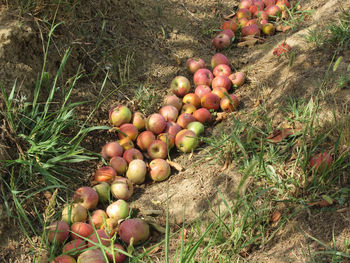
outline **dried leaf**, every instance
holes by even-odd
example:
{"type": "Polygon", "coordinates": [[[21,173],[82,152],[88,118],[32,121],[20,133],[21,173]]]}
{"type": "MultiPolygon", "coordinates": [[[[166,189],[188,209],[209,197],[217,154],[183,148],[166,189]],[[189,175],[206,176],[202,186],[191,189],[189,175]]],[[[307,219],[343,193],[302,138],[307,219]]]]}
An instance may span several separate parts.
{"type": "Polygon", "coordinates": [[[273,134],[269,135],[267,138],[270,142],[277,143],[286,138],[289,136],[294,134],[294,130],[290,128],[288,128],[279,130],[273,132],[273,134]]]}
{"type": "Polygon", "coordinates": [[[327,207],[333,205],[326,200],[321,200],[321,201],[309,203],[308,205],[311,207],[313,206],[322,207],[327,207]]]}
{"type": "Polygon", "coordinates": [[[276,27],[276,31],[283,32],[285,32],[291,29],[291,27],[289,26],[285,26],[279,25],[276,27]]]}
{"type": "Polygon", "coordinates": [[[237,44],[238,47],[246,47],[246,46],[251,48],[252,47],[258,42],[258,39],[251,39],[244,41],[237,44]]]}
{"type": "Polygon", "coordinates": [[[217,123],[226,119],[227,119],[230,114],[231,113],[225,112],[221,112],[217,113],[217,116],[215,120],[214,124],[218,124],[217,123]]]}
{"type": "Polygon", "coordinates": [[[272,222],[276,222],[279,221],[282,215],[277,209],[273,214],[272,217],[272,222]]]}
{"type": "Polygon", "coordinates": [[[175,162],[171,161],[167,159],[168,160],[166,160],[169,165],[175,169],[180,172],[184,170],[184,168],[179,164],[175,162]]]}
{"type": "Polygon", "coordinates": [[[234,18],[232,17],[234,17],[236,13],[232,13],[228,15],[225,15],[223,18],[226,20],[230,20],[234,18]]]}
{"type": "Polygon", "coordinates": [[[155,247],[150,251],[146,254],[151,255],[159,251],[160,250],[160,246],[157,246],[155,247]]]}
{"type": "Polygon", "coordinates": [[[253,109],[254,108],[258,107],[261,103],[261,100],[259,99],[257,100],[256,100],[255,104],[253,105],[253,109]]]}
{"type": "Polygon", "coordinates": [[[188,159],[191,160],[193,156],[193,151],[189,154],[188,159]]]}
{"type": "Polygon", "coordinates": [[[229,158],[228,157],[225,161],[224,165],[223,166],[219,171],[222,172],[227,169],[230,163],[231,162],[229,158]]]}

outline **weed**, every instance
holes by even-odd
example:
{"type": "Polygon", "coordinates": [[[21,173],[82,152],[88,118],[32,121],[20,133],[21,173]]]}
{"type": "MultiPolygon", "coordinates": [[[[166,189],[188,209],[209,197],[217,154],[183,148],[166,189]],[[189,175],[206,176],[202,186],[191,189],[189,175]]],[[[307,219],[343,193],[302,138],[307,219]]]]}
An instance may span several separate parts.
{"type": "Polygon", "coordinates": [[[339,17],[339,19],[338,23],[334,23],[328,26],[328,29],[330,33],[330,37],[328,41],[333,44],[337,45],[338,49],[342,49],[344,50],[348,49],[350,40],[350,14],[349,12],[342,9],[342,11],[339,17]]]}
{"type": "Polygon", "coordinates": [[[316,27],[312,29],[308,29],[307,34],[304,36],[307,43],[309,43],[313,45],[317,48],[319,48],[323,46],[325,42],[326,38],[326,36],[324,30],[323,30],[318,27],[316,27]]]}
{"type": "Polygon", "coordinates": [[[145,85],[140,85],[138,89],[135,90],[135,94],[133,100],[135,101],[136,105],[139,109],[142,112],[146,115],[148,115],[153,112],[158,103],[159,103],[160,97],[152,87],[149,88],[144,86],[145,85]]]}
{"type": "Polygon", "coordinates": [[[288,15],[287,19],[282,19],[283,25],[290,26],[293,31],[298,30],[301,26],[304,21],[305,21],[306,17],[310,16],[312,14],[313,10],[299,10],[299,7],[301,0],[298,1],[298,2],[291,6],[291,8],[286,8],[288,15]]]}

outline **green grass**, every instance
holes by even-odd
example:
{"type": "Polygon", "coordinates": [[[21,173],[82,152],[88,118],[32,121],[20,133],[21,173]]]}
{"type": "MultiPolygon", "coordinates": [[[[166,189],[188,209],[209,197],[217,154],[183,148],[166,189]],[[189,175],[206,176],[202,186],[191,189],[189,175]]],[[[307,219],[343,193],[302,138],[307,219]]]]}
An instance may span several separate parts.
{"type": "Polygon", "coordinates": [[[307,17],[311,15],[313,12],[313,10],[298,10],[298,7],[302,1],[300,0],[297,3],[293,4],[290,8],[286,8],[286,10],[288,14],[288,18],[282,20],[283,25],[288,26],[290,26],[293,31],[300,29],[300,28],[307,17]]]}

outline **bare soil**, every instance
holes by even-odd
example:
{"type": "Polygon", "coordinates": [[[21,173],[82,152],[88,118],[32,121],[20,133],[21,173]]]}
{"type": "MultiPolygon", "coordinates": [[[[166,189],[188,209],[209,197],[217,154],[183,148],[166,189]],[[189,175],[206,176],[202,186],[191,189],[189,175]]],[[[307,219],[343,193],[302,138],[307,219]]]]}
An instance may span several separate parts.
{"type": "MultiPolygon", "coordinates": [[[[76,4],[73,10],[65,12],[64,5],[58,10],[57,21],[65,21],[54,33],[47,66],[47,71],[53,74],[57,69],[65,49],[72,46],[72,52],[64,77],[72,77],[80,64],[87,75],[77,83],[73,100],[92,100],[91,104],[80,107],[79,118],[84,119],[93,107],[105,73],[110,68],[109,81],[106,86],[106,94],[113,90],[124,78],[128,80],[96,112],[91,124],[107,125],[108,108],[119,103],[125,103],[135,110],[139,108],[139,102],[133,99],[139,82],[151,88],[159,98],[153,107],[155,111],[160,104],[162,97],[169,93],[169,84],[176,75],[191,77],[184,66],[189,57],[202,57],[209,66],[214,51],[211,44],[212,29],[218,28],[224,16],[231,13],[238,5],[238,1],[218,0],[185,0],[181,1],[169,0],[150,1],[132,0],[86,1],[76,4]]],[[[294,31],[281,32],[252,47],[238,48],[222,51],[228,57],[234,70],[247,72],[249,82],[235,92],[243,100],[239,115],[249,114],[250,110],[258,100],[268,109],[276,127],[282,126],[282,110],[290,97],[309,99],[327,70],[333,55],[330,51],[314,47],[306,42],[304,35],[312,28],[325,26],[335,20],[340,11],[340,3],[334,0],[301,0],[301,10],[314,10],[294,31]],[[290,68],[288,58],[277,59],[272,53],[273,49],[284,40],[290,45],[295,55],[294,65],[290,68]]],[[[160,225],[164,223],[167,194],[168,190],[171,221],[177,224],[193,221],[199,218],[204,221],[211,218],[209,203],[224,208],[218,189],[222,192],[226,199],[233,202],[240,176],[232,163],[225,171],[221,171],[221,164],[211,165],[201,159],[202,149],[193,155],[175,155],[172,160],[185,168],[180,173],[174,169],[171,177],[164,183],[148,183],[138,188],[131,204],[145,214],[154,210],[161,211],[156,220],[160,225]]],[[[46,6],[38,7],[32,15],[19,16],[18,11],[3,3],[0,9],[0,82],[8,91],[16,79],[23,97],[31,98],[37,74],[41,71],[48,30],[47,24],[38,18],[47,11],[46,6]]],[[[313,209],[302,212],[286,225],[267,246],[258,248],[247,259],[251,262],[308,262],[308,254],[319,249],[318,243],[302,234],[301,230],[330,245],[334,234],[336,247],[341,248],[350,233],[350,210],[333,207],[329,209],[313,209]]],[[[8,216],[0,203],[0,258],[0,262],[31,262],[34,252],[8,216]]],[[[334,90],[335,101],[323,105],[325,115],[350,103],[350,88],[334,90]]],[[[113,134],[94,132],[83,142],[86,148],[98,152],[104,143],[115,138],[113,134]]],[[[86,184],[96,168],[103,163],[92,163],[86,167],[86,184]]],[[[344,51],[340,72],[345,70],[350,61],[350,51],[344,51]]],[[[6,159],[11,151],[1,144],[0,159],[6,159]]],[[[349,11],[350,2],[342,1],[342,7],[349,11]]],[[[206,134],[215,132],[216,127],[209,127],[206,134]]],[[[52,21],[54,13],[48,12],[48,19],[52,21]]]]}

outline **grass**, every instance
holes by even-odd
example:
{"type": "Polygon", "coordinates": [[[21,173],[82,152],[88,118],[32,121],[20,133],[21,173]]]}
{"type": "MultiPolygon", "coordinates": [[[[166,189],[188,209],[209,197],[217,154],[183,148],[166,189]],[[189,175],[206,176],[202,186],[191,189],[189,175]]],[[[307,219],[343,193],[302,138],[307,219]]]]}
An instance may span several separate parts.
{"type": "Polygon", "coordinates": [[[299,0],[298,2],[294,4],[289,8],[286,7],[286,12],[287,10],[288,15],[287,19],[283,19],[282,21],[284,26],[290,26],[293,31],[298,30],[302,25],[306,18],[312,14],[313,10],[299,10],[298,8],[300,4],[303,1],[299,0]]]}
{"type": "Polygon", "coordinates": [[[133,101],[135,101],[137,105],[136,105],[139,110],[147,116],[153,112],[160,101],[160,97],[155,90],[151,87],[147,87],[143,85],[140,85],[138,89],[135,89],[135,93],[133,99],[133,101]]]}

